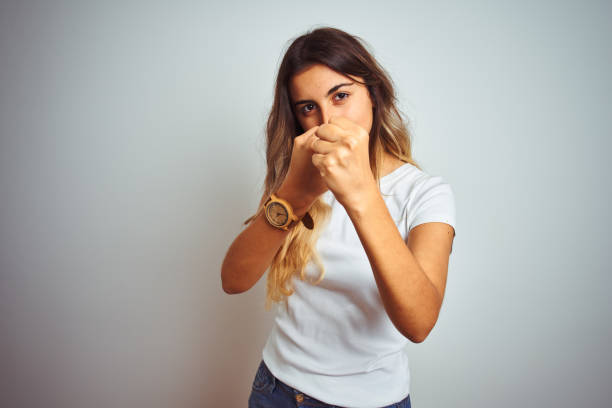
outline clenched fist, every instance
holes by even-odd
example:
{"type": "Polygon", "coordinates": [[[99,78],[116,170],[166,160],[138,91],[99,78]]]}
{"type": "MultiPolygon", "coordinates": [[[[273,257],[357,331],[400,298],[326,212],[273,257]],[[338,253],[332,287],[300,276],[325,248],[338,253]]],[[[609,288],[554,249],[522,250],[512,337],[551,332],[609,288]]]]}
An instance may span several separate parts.
{"type": "Polygon", "coordinates": [[[369,158],[369,134],[365,129],[345,117],[337,116],[330,118],[328,123],[317,127],[313,135],[308,137],[307,142],[313,152],[311,161],[327,186],[333,193],[337,200],[347,209],[354,207],[374,189],[379,190],[371,170],[369,158]]]}

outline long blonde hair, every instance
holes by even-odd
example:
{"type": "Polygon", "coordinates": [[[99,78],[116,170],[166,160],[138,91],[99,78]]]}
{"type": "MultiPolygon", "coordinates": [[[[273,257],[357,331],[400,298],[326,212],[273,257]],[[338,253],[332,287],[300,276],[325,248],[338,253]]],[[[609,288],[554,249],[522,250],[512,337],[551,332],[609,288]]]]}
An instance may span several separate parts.
{"type": "MultiPolygon", "coordinates": [[[[304,132],[291,109],[288,84],[293,75],[314,64],[323,64],[340,73],[362,77],[373,101],[373,120],[369,141],[370,165],[375,178],[379,184],[384,151],[420,169],[419,165],[413,160],[411,152],[411,135],[396,105],[396,96],[389,76],[368,51],[363,40],[338,29],[330,27],[321,27],[295,38],[287,50],[280,65],[276,79],[274,99],[266,125],[267,145],[266,151],[267,169],[262,199],[257,213],[245,221],[245,225],[253,220],[261,213],[265,199],[280,187],[288,171],[294,138],[304,132]]],[[[294,292],[292,278],[296,276],[305,281],[305,267],[310,260],[317,264],[321,272],[317,280],[310,283],[317,284],[324,278],[325,269],[315,248],[315,244],[331,213],[331,207],[319,197],[308,211],[314,222],[314,230],[308,230],[301,222],[292,228],[271,262],[267,279],[267,289],[265,309],[269,310],[272,303],[284,301],[294,292]]]]}

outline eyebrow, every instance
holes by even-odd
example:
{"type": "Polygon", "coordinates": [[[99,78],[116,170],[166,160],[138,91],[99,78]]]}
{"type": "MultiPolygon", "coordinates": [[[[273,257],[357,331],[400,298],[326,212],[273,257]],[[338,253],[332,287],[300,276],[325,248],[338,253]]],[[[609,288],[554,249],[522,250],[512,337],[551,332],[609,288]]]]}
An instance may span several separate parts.
{"type": "MultiPolygon", "coordinates": [[[[344,83],[336,85],[328,90],[326,97],[330,95],[341,87],[344,86],[349,86],[355,84],[353,83],[344,83]]],[[[294,103],[294,106],[297,106],[301,104],[310,103],[314,103],[314,101],[312,100],[301,100],[294,103]]]]}

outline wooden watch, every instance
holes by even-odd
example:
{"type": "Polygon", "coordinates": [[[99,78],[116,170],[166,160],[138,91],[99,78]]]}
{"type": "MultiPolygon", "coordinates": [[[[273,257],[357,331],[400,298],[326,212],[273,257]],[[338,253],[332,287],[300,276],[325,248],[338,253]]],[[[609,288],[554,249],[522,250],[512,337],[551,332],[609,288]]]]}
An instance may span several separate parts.
{"type": "MultiPolygon", "coordinates": [[[[272,193],[266,202],[265,201],[264,208],[265,216],[269,224],[276,228],[285,230],[286,231],[292,228],[300,222],[300,219],[294,214],[292,206],[287,201],[280,198],[273,194],[272,193]]],[[[312,219],[307,212],[301,220],[306,227],[306,228],[313,229],[313,224],[312,219]]]]}

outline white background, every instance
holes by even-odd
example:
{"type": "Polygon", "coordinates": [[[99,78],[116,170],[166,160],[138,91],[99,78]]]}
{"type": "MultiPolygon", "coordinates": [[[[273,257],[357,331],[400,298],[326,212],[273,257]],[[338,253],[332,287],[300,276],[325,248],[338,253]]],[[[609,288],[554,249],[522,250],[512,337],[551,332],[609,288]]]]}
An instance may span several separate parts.
{"type": "Polygon", "coordinates": [[[225,252],[257,205],[265,173],[263,129],[271,103],[275,72],[289,41],[311,28],[329,24],[364,38],[394,81],[402,108],[414,133],[413,155],[427,173],[442,176],[451,184],[456,197],[457,228],[444,303],[437,325],[423,344],[409,344],[412,380],[411,398],[414,407],[605,407],[612,396],[612,313],[610,303],[611,195],[610,170],[612,90],[611,4],[603,1],[452,1],[316,2],[133,2],[3,1],[0,8],[0,294],[1,405],[9,407],[245,407],[273,314],[264,312],[265,278],[245,294],[227,296],[221,289],[220,268],[225,252]]]}

